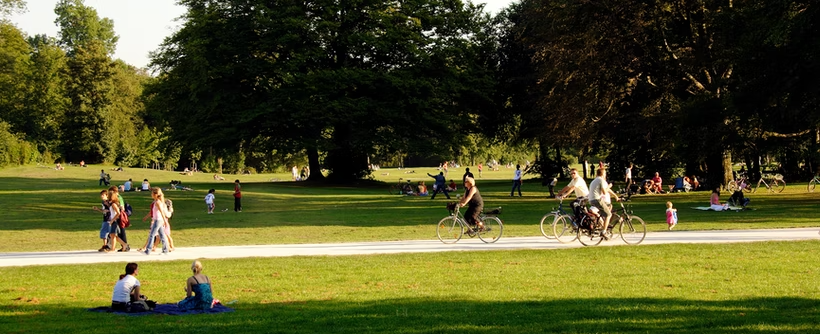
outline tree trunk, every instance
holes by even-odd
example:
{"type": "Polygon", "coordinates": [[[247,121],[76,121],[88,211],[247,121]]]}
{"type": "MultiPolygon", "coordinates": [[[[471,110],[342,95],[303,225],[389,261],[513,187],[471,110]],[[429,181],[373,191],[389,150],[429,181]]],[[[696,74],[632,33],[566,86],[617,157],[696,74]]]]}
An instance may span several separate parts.
{"type": "Polygon", "coordinates": [[[730,149],[724,149],[722,156],[722,177],[721,186],[725,186],[734,179],[732,171],[732,157],[730,149]]]}
{"type": "Polygon", "coordinates": [[[308,162],[310,171],[308,179],[312,181],[319,180],[323,180],[324,176],[321,171],[321,167],[319,161],[319,151],[315,148],[307,149],[308,162]]]}
{"type": "Polygon", "coordinates": [[[223,174],[223,159],[222,157],[218,157],[217,160],[219,167],[219,174],[223,174]]]}

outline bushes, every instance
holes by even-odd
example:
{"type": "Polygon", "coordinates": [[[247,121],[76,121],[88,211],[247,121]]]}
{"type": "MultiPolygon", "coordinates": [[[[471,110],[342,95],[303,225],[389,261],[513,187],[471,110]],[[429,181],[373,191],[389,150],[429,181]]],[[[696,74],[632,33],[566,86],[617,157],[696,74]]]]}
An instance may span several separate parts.
{"type": "Polygon", "coordinates": [[[40,154],[34,145],[19,138],[10,132],[10,125],[4,122],[0,122],[0,167],[28,164],[37,162],[40,158],[40,154]]]}

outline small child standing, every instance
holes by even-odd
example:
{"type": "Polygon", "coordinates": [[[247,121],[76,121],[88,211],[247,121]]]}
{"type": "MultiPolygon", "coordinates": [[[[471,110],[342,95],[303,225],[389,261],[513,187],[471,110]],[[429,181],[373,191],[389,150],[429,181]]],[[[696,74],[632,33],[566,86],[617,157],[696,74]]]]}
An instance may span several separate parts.
{"type": "Polygon", "coordinates": [[[670,230],[671,230],[677,225],[678,219],[677,214],[677,210],[673,208],[673,206],[672,202],[668,201],[666,204],[667,208],[666,213],[668,228],[670,230]]]}
{"type": "Polygon", "coordinates": [[[214,201],[215,197],[214,195],[215,191],[215,189],[210,189],[205,197],[205,202],[207,206],[207,213],[209,214],[213,214],[213,211],[215,207],[214,201]]]}

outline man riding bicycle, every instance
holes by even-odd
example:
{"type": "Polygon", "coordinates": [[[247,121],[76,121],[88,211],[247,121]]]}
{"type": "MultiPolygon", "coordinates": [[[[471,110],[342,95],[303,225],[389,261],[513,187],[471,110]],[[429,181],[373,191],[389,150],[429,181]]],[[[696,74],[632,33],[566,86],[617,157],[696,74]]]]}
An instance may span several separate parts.
{"type": "Polygon", "coordinates": [[[604,222],[601,237],[608,241],[609,237],[606,233],[612,216],[611,209],[611,205],[607,204],[605,198],[611,194],[615,196],[616,201],[620,201],[619,197],[611,191],[606,180],[606,169],[599,169],[596,171],[597,177],[590,183],[589,194],[590,205],[598,209],[598,213],[604,222]]]}
{"type": "Polygon", "coordinates": [[[589,190],[583,178],[578,174],[577,169],[570,169],[571,182],[557,194],[556,198],[560,199],[568,196],[570,192],[574,191],[576,198],[571,204],[571,207],[577,218],[583,205],[583,202],[589,194],[589,190]]]}

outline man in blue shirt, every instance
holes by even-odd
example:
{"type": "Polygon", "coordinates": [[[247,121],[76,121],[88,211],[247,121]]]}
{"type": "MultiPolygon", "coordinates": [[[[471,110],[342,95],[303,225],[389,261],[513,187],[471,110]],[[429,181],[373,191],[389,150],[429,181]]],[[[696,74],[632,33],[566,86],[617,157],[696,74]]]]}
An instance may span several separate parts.
{"type": "Polygon", "coordinates": [[[441,172],[437,175],[433,175],[428,173],[428,177],[429,176],[435,179],[434,190],[434,192],[431,198],[431,200],[435,198],[436,194],[440,192],[444,192],[445,196],[449,199],[450,199],[449,193],[445,185],[446,180],[443,172],[441,172]]]}

